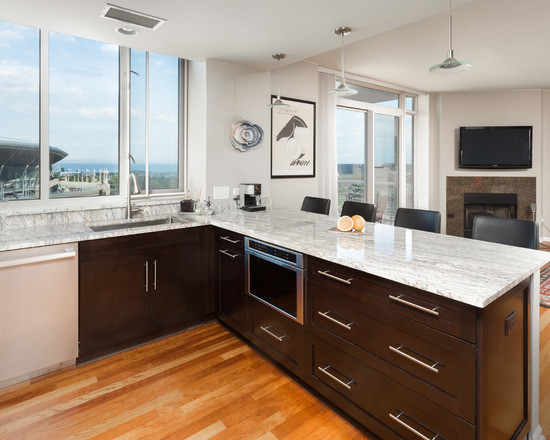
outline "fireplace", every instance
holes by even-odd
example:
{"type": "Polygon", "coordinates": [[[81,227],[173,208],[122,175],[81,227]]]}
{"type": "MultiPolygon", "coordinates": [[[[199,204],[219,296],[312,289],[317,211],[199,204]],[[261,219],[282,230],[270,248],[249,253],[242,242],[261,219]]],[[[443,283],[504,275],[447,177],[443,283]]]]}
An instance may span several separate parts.
{"type": "Polygon", "coordinates": [[[518,204],[518,194],[496,193],[464,193],[464,229],[463,227],[464,237],[471,238],[473,224],[475,216],[486,216],[502,218],[517,218],[518,204]]]}

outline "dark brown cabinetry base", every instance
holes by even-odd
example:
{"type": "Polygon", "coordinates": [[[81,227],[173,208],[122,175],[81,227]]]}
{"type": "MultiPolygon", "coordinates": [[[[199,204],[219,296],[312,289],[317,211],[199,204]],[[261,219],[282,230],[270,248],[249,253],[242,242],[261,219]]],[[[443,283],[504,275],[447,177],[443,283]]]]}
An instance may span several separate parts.
{"type": "Polygon", "coordinates": [[[143,234],[84,242],[80,243],[79,335],[79,363],[147,340],[192,326],[206,320],[205,307],[205,297],[207,293],[205,228],[190,228],[180,230],[143,234]]]}

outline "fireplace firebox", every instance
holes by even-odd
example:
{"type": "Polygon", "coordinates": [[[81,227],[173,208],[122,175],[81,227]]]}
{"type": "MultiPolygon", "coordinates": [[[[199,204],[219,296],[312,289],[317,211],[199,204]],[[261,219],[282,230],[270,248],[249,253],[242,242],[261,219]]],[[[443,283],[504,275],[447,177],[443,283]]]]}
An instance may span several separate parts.
{"type": "Polygon", "coordinates": [[[464,193],[464,237],[471,238],[474,219],[477,216],[488,216],[502,218],[517,218],[518,204],[518,194],[494,193],[464,193]]]}

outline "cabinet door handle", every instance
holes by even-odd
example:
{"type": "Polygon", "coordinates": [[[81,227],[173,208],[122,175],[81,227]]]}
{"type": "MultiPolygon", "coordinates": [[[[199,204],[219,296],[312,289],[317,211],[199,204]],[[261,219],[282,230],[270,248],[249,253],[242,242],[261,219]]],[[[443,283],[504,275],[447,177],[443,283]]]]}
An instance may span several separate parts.
{"type": "Polygon", "coordinates": [[[149,291],[149,264],[147,260],[145,263],[145,292],[148,293],[149,291]]]}
{"type": "Polygon", "coordinates": [[[334,275],[330,274],[328,270],[324,271],[318,270],[317,272],[322,275],[335,280],[343,283],[349,285],[351,285],[351,281],[353,281],[353,278],[345,279],[338,277],[334,275]]]}
{"type": "Polygon", "coordinates": [[[234,244],[238,244],[241,240],[233,240],[229,237],[227,236],[222,236],[221,239],[232,243],[234,244]]]}
{"type": "Polygon", "coordinates": [[[230,253],[226,250],[220,249],[219,252],[230,257],[234,259],[238,257],[240,255],[238,254],[232,254],[230,253]]]}
{"type": "Polygon", "coordinates": [[[154,260],[153,265],[154,272],[153,281],[153,287],[156,292],[157,288],[157,260],[154,260]]]}
{"type": "Polygon", "coordinates": [[[433,372],[438,373],[439,373],[439,370],[435,367],[440,364],[438,363],[440,362],[436,362],[431,365],[424,362],[400,350],[403,348],[403,345],[398,346],[400,347],[395,347],[390,345],[389,348],[390,350],[415,363],[433,372]]]}
{"type": "Polygon", "coordinates": [[[437,306],[432,309],[427,308],[406,300],[402,298],[403,295],[396,296],[392,295],[389,295],[389,298],[392,300],[408,306],[419,310],[424,312],[435,316],[439,316],[439,312],[437,312],[438,307],[437,306]]]}
{"type": "Polygon", "coordinates": [[[436,440],[439,436],[439,434],[436,434],[432,437],[431,438],[424,435],[409,425],[401,419],[399,418],[405,413],[401,412],[396,416],[392,414],[390,413],[389,412],[389,417],[416,435],[423,440],[436,440]]]}
{"type": "Polygon", "coordinates": [[[349,390],[351,390],[351,386],[354,382],[351,378],[347,383],[341,380],[327,371],[328,369],[333,367],[330,365],[325,366],[327,367],[322,368],[319,366],[317,367],[319,371],[323,372],[326,375],[344,387],[349,390]]]}
{"type": "Polygon", "coordinates": [[[355,324],[355,323],[351,321],[347,324],[344,323],[328,315],[332,311],[328,311],[324,312],[318,311],[318,314],[323,317],[333,322],[342,327],[346,328],[347,330],[351,330],[351,326],[355,324]]]}
{"type": "Polygon", "coordinates": [[[271,326],[265,326],[267,327],[260,326],[260,329],[279,341],[282,342],[283,340],[287,335],[279,336],[278,336],[270,331],[271,326]]]}

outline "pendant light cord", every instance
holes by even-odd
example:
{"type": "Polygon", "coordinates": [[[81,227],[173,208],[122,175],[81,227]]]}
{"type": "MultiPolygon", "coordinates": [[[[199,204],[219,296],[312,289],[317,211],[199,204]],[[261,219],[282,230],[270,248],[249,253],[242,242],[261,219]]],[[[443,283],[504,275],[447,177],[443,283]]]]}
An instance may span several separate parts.
{"type": "Polygon", "coordinates": [[[341,59],[342,79],[342,83],[345,87],[344,67],[344,33],[342,33],[341,38],[341,59]]]}
{"type": "Polygon", "coordinates": [[[280,59],[277,59],[277,100],[280,100],[280,59]]]}
{"type": "Polygon", "coordinates": [[[452,44],[452,6],[451,4],[452,0],[449,0],[449,51],[450,55],[448,56],[452,57],[452,51],[453,53],[452,44]]]}

